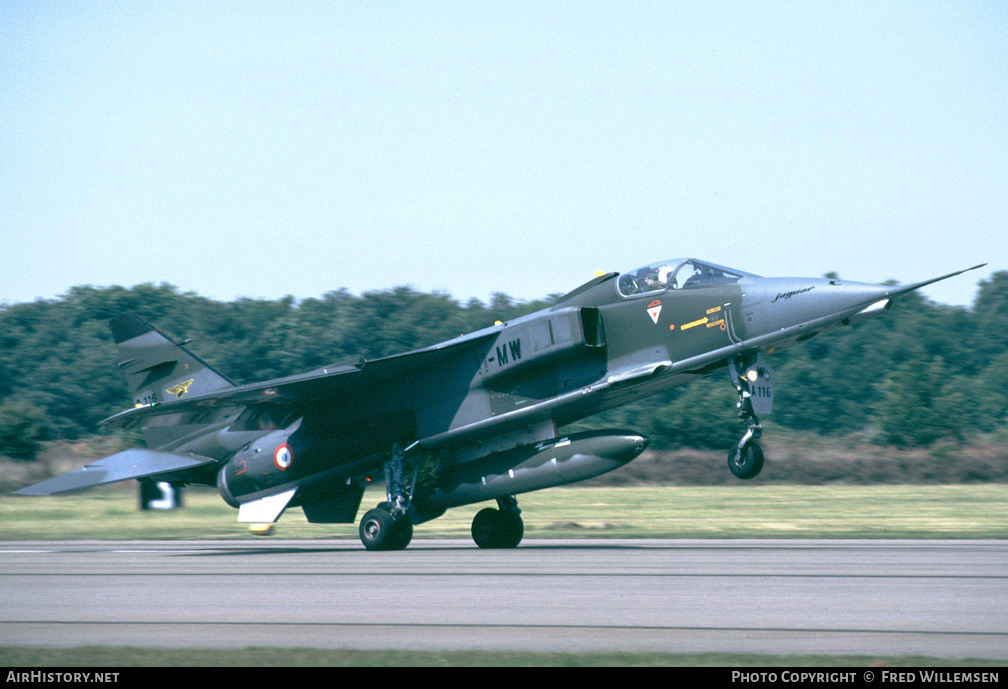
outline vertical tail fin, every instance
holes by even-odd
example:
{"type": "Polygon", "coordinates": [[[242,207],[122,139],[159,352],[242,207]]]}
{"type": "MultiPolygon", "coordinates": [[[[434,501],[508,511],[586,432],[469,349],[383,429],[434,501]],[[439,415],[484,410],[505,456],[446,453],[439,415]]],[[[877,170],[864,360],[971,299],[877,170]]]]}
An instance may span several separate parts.
{"type": "Polygon", "coordinates": [[[109,321],[119,356],[119,367],[124,370],[132,397],[135,405],[139,406],[165,402],[188,395],[199,395],[234,386],[234,382],[208,365],[184,347],[187,342],[175,343],[156,327],[134,314],[128,314],[109,321]]]}

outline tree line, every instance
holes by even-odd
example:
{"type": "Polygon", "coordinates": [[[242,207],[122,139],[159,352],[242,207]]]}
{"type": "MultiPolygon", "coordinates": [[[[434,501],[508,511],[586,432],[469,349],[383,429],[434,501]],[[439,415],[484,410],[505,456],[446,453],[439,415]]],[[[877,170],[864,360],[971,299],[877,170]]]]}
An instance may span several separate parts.
{"type": "MultiPolygon", "coordinates": [[[[75,439],[95,432],[97,423],[131,403],[106,321],[124,313],[135,312],[176,338],[193,338],[193,352],[241,384],[285,376],[361,356],[370,359],[423,347],[549,306],[558,296],[526,303],[496,293],[487,304],[475,299],[462,303],[443,293],[424,293],[405,287],[354,295],[343,289],[300,302],[289,296],[278,300],[245,299],[221,303],[169,285],[142,284],[131,288],[78,286],[56,299],[0,306],[0,454],[29,459],[43,439],[75,439]]],[[[866,432],[880,442],[900,446],[924,446],[946,437],[964,440],[1008,425],[1008,271],[981,282],[972,308],[937,305],[914,293],[898,299],[890,311],[865,323],[841,329],[767,358],[777,372],[773,422],[788,429],[826,434],[866,432]]],[[[655,449],[724,448],[736,440],[740,429],[734,418],[735,395],[724,373],[578,423],[582,427],[623,426],[649,433],[655,449]]]]}

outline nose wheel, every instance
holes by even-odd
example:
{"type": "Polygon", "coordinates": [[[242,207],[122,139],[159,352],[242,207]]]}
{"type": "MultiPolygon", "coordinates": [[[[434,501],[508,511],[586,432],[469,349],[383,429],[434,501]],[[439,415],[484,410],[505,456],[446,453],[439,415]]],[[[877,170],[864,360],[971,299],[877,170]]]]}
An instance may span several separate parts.
{"type": "Polygon", "coordinates": [[[753,478],[762,470],[764,462],[764,455],[760,446],[754,442],[747,442],[744,447],[735,447],[728,453],[728,466],[732,474],[738,478],[745,480],[753,478]]]}

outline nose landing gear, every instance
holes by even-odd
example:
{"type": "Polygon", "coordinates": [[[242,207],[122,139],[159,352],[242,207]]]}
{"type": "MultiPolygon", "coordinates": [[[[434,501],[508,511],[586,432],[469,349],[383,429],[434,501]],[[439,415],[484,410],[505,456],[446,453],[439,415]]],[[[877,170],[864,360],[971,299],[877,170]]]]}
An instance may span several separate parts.
{"type": "MultiPolygon", "coordinates": [[[[746,425],[746,432],[737,444],[728,452],[728,466],[733,475],[744,480],[753,478],[759,474],[764,464],[764,453],[756,441],[761,437],[762,427],[753,405],[753,386],[765,378],[772,381],[772,370],[764,366],[758,356],[745,361],[729,360],[729,369],[732,382],[738,393],[738,414],[740,421],[746,425]]],[[[772,383],[759,385],[760,399],[768,402],[763,405],[768,410],[772,400],[772,383]]]]}

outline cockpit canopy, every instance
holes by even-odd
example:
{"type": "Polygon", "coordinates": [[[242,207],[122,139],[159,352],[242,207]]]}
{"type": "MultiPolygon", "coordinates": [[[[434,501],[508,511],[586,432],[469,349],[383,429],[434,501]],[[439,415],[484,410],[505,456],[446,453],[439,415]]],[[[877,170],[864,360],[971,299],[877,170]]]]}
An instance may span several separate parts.
{"type": "Polygon", "coordinates": [[[721,266],[692,259],[674,259],[660,261],[620,275],[617,282],[619,293],[625,297],[670,289],[689,289],[731,284],[752,274],[721,266]]]}

